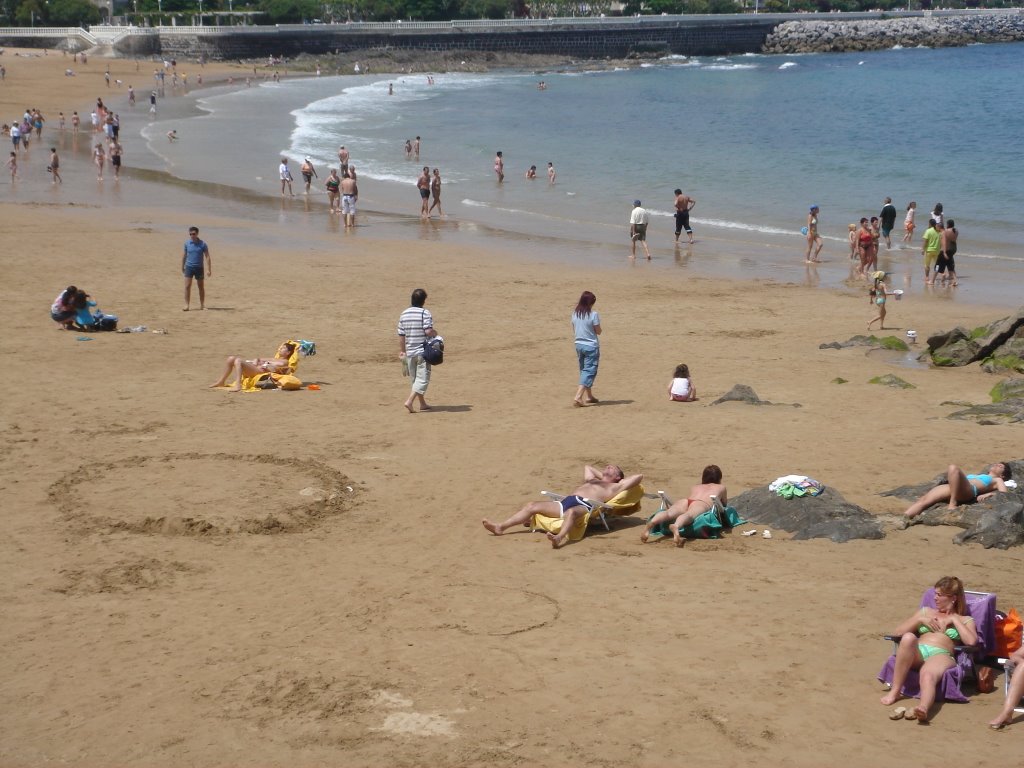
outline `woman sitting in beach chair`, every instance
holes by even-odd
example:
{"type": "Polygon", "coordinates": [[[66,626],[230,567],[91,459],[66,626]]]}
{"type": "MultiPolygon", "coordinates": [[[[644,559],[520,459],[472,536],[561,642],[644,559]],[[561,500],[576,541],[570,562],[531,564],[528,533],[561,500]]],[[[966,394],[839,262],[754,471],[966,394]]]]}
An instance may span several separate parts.
{"type": "Polygon", "coordinates": [[[246,359],[240,356],[229,356],[226,360],[225,367],[220,379],[210,386],[214,388],[224,387],[233,373],[235,379],[230,386],[230,391],[254,391],[260,388],[259,384],[273,377],[294,374],[298,366],[300,356],[309,356],[315,354],[315,346],[312,342],[289,340],[281,344],[273,358],[246,359]]]}
{"type": "Polygon", "coordinates": [[[970,614],[963,584],[958,578],[946,576],[938,580],[934,588],[934,607],[924,606],[899,625],[891,636],[897,644],[892,668],[891,689],[881,699],[882,705],[891,706],[903,696],[913,694],[903,688],[910,672],[918,672],[920,703],[910,711],[901,707],[893,711],[891,718],[896,719],[904,717],[924,723],[928,723],[931,708],[939,692],[939,687],[947,671],[958,665],[954,657],[957,645],[972,646],[979,641],[979,631],[975,618],[970,614]]]}

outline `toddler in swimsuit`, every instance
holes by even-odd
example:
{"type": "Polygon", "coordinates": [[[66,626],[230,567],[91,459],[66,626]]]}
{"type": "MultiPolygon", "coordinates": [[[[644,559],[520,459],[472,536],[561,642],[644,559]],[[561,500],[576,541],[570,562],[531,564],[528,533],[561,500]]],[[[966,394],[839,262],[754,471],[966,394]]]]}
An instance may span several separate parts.
{"type": "Polygon", "coordinates": [[[886,295],[892,295],[887,293],[887,287],[884,282],[887,273],[880,271],[872,273],[873,281],[873,285],[869,292],[869,301],[878,307],[878,315],[868,323],[867,328],[870,330],[874,322],[878,321],[880,324],[880,330],[884,330],[884,322],[886,315],[886,295]]]}

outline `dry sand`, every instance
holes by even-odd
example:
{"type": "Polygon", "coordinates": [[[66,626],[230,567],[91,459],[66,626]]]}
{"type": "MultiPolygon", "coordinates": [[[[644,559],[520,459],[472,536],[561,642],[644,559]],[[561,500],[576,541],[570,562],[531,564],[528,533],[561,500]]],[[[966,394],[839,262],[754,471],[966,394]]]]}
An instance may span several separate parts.
{"type": "MultiPolygon", "coordinates": [[[[487,535],[479,518],[505,516],[543,489],[570,490],[586,463],[614,462],[645,475],[646,488],[683,494],[710,461],[723,466],[731,497],[789,472],[809,473],[887,520],[903,506],[878,491],[933,476],[951,460],[974,469],[993,459],[1021,457],[1020,428],[948,421],[946,400],[984,401],[995,380],[976,369],[897,369],[855,350],[818,350],[818,344],[860,333],[871,314],[865,295],[774,283],[709,281],[636,269],[588,270],[544,263],[498,244],[486,255],[452,240],[409,243],[366,234],[298,237],[292,250],[260,246],[281,236],[276,225],[220,219],[148,200],[118,208],[6,203],[0,205],[9,369],[0,416],[3,516],[0,693],[0,764],[101,766],[756,765],[936,765],[963,759],[1019,766],[1024,724],[995,735],[984,725],[999,710],[1001,692],[941,707],[929,727],[889,721],[875,677],[890,649],[879,637],[912,611],[924,589],[945,573],[999,594],[1000,607],[1024,606],[1024,555],[951,544],[955,529],[916,527],[875,542],[790,541],[786,535],[642,546],[634,519],[555,552],[539,534],[487,535]],[[408,415],[393,328],[412,288],[422,285],[449,350],[430,387],[431,413],[408,415]],[[226,354],[269,355],[282,338],[315,339],[320,354],[303,362],[298,375],[322,390],[236,394],[209,390],[226,354]],[[576,372],[568,314],[582,289],[595,291],[605,331],[596,407],[572,409],[576,372]],[[55,330],[44,312],[69,281],[84,286],[126,325],[145,324],[168,333],[82,335],[55,330]],[[180,248],[190,223],[199,224],[214,253],[207,312],[181,312],[180,248]],[[665,389],[678,362],[688,362],[702,399],[692,404],[669,403],[665,389]],[[736,383],[749,384],[765,399],[802,408],[709,404],[736,383]],[[894,371],[918,388],[904,391],[867,384],[869,378],[894,371]]],[[[1006,311],[910,297],[889,307],[891,324],[920,333],[999,318],[1006,311]]],[[[34,103],[53,112],[71,96],[20,92],[10,51],[3,106],[34,103]]]]}

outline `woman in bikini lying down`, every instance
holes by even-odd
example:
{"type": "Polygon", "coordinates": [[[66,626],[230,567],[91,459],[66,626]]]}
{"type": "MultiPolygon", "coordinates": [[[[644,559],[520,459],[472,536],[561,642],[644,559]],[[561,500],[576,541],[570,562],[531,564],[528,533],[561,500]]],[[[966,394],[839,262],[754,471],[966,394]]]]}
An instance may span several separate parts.
{"type": "MultiPolygon", "coordinates": [[[[909,618],[900,624],[892,634],[899,637],[891,690],[879,701],[889,707],[902,697],[901,690],[911,669],[919,669],[920,703],[904,717],[927,724],[930,709],[936,698],[938,687],[946,670],[956,665],[953,658],[954,644],[973,645],[977,640],[977,631],[972,617],[968,615],[963,584],[957,577],[942,577],[935,585],[935,608],[922,607],[909,618]]],[[[894,711],[895,719],[904,716],[904,712],[894,711]]]]}
{"type": "Polygon", "coordinates": [[[708,465],[703,470],[701,483],[692,487],[687,498],[675,502],[671,507],[656,514],[648,521],[641,535],[641,541],[646,543],[653,528],[667,521],[673,521],[669,524],[676,546],[681,547],[685,544],[678,530],[693,522],[695,518],[713,508],[714,504],[712,497],[716,497],[724,507],[728,503],[726,486],[722,482],[722,470],[716,465],[708,465]]]}
{"type": "Polygon", "coordinates": [[[289,360],[294,351],[295,346],[286,342],[279,347],[274,358],[267,359],[263,358],[245,359],[240,356],[229,356],[226,360],[225,368],[220,379],[210,386],[214,388],[224,386],[233,372],[237,381],[231,391],[241,391],[242,379],[265,373],[282,373],[287,372],[289,360]]]}
{"type": "Polygon", "coordinates": [[[950,465],[947,470],[947,482],[936,486],[925,493],[904,512],[905,519],[900,522],[899,528],[904,529],[909,525],[910,521],[930,506],[947,501],[950,510],[955,509],[958,504],[964,504],[986,499],[996,492],[1007,492],[1006,481],[1011,479],[1012,473],[1009,464],[1005,462],[998,462],[988,466],[984,472],[979,474],[967,474],[958,466],[950,465]]]}

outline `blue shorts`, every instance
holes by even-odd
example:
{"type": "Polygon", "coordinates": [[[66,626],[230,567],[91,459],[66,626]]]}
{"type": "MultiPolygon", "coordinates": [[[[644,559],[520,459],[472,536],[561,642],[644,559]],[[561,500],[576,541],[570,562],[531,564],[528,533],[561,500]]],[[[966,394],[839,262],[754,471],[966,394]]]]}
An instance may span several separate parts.
{"type": "Polygon", "coordinates": [[[193,278],[199,281],[204,281],[204,273],[202,265],[194,266],[186,265],[183,270],[185,278],[189,279],[193,278]]]}
{"type": "Polygon", "coordinates": [[[563,498],[559,503],[561,510],[561,515],[563,518],[567,510],[572,508],[581,506],[589,512],[593,511],[593,505],[588,501],[575,495],[570,495],[563,498]]]}

